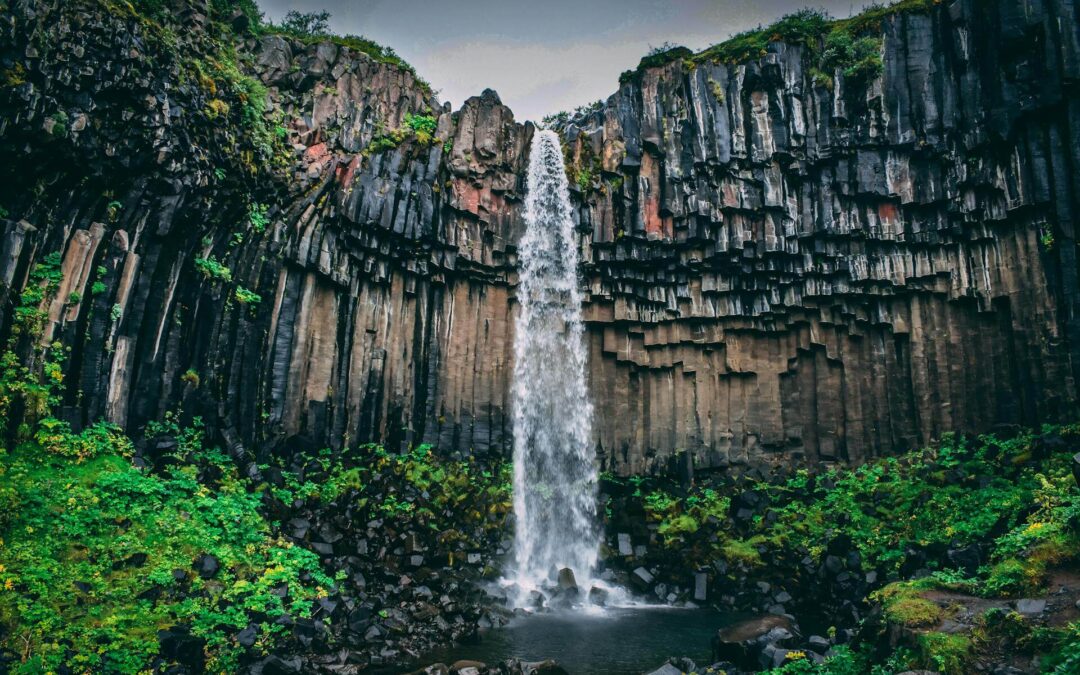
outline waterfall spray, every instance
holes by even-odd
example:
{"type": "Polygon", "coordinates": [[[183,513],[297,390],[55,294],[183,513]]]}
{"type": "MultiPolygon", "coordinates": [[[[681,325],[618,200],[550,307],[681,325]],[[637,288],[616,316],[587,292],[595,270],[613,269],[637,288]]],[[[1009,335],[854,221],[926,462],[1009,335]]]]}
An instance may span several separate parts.
{"type": "Polygon", "coordinates": [[[520,309],[515,326],[513,388],[515,559],[512,582],[518,587],[518,606],[526,605],[530,592],[552,584],[561,568],[570,568],[583,591],[588,591],[598,556],[599,532],[596,519],[597,473],[590,444],[592,412],[585,381],[586,355],[577,274],[578,256],[573,229],[567,181],[559,139],[553,131],[538,131],[532,142],[525,207],[526,231],[520,243],[520,269],[517,293],[520,309]]]}

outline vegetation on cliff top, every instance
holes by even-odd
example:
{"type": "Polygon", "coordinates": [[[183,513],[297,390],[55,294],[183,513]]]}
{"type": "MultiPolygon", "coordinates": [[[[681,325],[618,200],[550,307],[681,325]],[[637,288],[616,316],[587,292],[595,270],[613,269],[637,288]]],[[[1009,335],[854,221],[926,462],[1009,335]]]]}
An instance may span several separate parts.
{"type": "Polygon", "coordinates": [[[685,47],[665,44],[646,55],[635,69],[622,72],[619,83],[629,82],[646,70],[682,60],[689,69],[706,62],[736,64],[766,56],[770,44],[780,42],[807,47],[813,64],[810,74],[817,84],[832,88],[832,72],[839,70],[848,78],[868,81],[881,73],[882,22],[891,15],[907,13],[922,13],[930,11],[941,0],[900,0],[892,4],[872,6],[852,18],[834,19],[822,10],[806,9],[784,16],[773,24],[742,32],[697,54],[685,47]]]}
{"type": "MultiPolygon", "coordinates": [[[[379,63],[390,65],[410,73],[427,93],[431,93],[430,85],[418,76],[414,67],[399,56],[393,48],[381,45],[361,35],[337,35],[330,30],[329,23],[331,16],[327,11],[307,12],[289,11],[278,24],[267,19],[254,0],[210,0],[211,19],[220,34],[228,34],[234,32],[232,17],[238,14],[246,19],[244,29],[255,35],[283,35],[307,44],[330,42],[366,54],[379,63]]],[[[146,17],[156,22],[167,23],[170,19],[169,0],[130,0],[132,7],[146,17]]]]}

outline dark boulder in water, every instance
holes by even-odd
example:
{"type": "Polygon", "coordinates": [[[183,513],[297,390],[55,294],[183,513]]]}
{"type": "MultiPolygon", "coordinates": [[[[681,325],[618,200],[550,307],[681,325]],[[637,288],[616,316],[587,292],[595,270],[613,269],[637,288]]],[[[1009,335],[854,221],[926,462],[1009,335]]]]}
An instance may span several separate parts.
{"type": "Polygon", "coordinates": [[[713,644],[713,659],[730,661],[743,668],[756,669],[759,665],[759,659],[766,647],[780,645],[793,639],[798,632],[795,626],[787,617],[779,615],[764,615],[736,623],[719,630],[713,644]]]}
{"type": "Polygon", "coordinates": [[[560,592],[568,592],[576,594],[579,589],[575,577],[573,570],[569,568],[563,568],[559,571],[557,585],[560,592]]]}
{"type": "Polygon", "coordinates": [[[609,594],[606,590],[598,586],[593,586],[590,590],[588,596],[589,602],[594,605],[601,606],[606,605],[609,594]]]}

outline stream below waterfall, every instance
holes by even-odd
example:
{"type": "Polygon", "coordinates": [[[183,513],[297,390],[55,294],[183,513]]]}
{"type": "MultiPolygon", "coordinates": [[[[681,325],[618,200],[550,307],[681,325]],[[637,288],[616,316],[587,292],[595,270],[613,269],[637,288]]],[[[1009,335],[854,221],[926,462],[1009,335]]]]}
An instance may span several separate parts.
{"type": "Polygon", "coordinates": [[[464,659],[493,664],[512,658],[528,661],[554,659],[572,675],[639,675],[653,671],[672,656],[687,656],[701,666],[710,664],[710,642],[718,629],[738,619],[735,615],[722,614],[712,609],[691,609],[656,607],[608,609],[601,613],[553,612],[517,617],[504,627],[485,631],[479,644],[447,647],[423,655],[422,664],[442,663],[449,664],[464,659]]]}

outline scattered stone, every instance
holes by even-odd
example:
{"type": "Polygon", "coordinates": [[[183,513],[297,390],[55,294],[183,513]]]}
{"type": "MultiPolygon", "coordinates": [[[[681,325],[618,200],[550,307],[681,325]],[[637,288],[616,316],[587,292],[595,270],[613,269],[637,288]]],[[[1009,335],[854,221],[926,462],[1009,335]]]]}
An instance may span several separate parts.
{"type": "Polygon", "coordinates": [[[258,636],[258,627],[256,624],[252,624],[236,634],[237,643],[246,648],[254,645],[258,636]]]}
{"type": "Polygon", "coordinates": [[[619,556],[632,556],[634,552],[632,547],[631,538],[628,533],[619,533],[617,536],[619,556]]]}
{"type": "Polygon", "coordinates": [[[703,601],[707,600],[707,591],[708,575],[704,572],[697,572],[694,576],[694,590],[693,599],[697,601],[703,601]]]}
{"type": "Polygon", "coordinates": [[[631,582],[641,590],[648,590],[651,586],[654,580],[653,575],[643,567],[639,567],[634,569],[631,575],[631,582]]]}
{"type": "Polygon", "coordinates": [[[1027,616],[1036,616],[1040,615],[1045,611],[1047,603],[1046,599],[1020,599],[1015,602],[1016,611],[1022,615],[1027,616]]]}
{"type": "Polygon", "coordinates": [[[472,660],[459,660],[450,665],[450,672],[460,675],[478,675],[487,668],[486,663],[472,660]]]}
{"type": "Polygon", "coordinates": [[[205,580],[213,578],[220,569],[220,564],[218,560],[215,556],[208,554],[202,554],[196,560],[193,567],[200,577],[205,580]]]}
{"type": "Polygon", "coordinates": [[[807,639],[807,644],[809,648],[818,653],[823,655],[831,648],[831,644],[829,640],[821,636],[816,635],[812,635],[807,639]]]}

